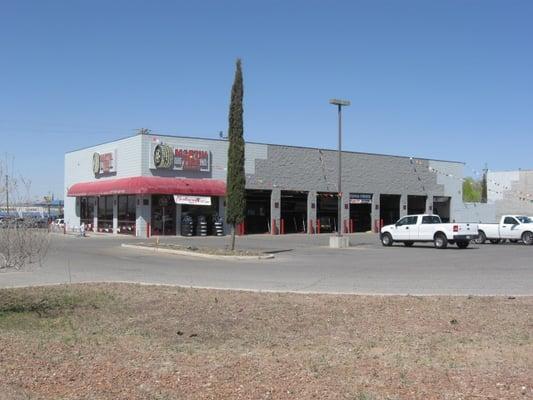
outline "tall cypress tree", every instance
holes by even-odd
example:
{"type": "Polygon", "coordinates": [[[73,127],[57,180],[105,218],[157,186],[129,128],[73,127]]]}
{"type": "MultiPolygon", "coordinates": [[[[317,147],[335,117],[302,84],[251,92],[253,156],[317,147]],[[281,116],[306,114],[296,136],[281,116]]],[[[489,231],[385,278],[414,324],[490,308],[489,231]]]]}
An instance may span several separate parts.
{"type": "Polygon", "coordinates": [[[227,182],[226,221],[231,224],[232,230],[231,249],[234,250],[235,246],[235,225],[243,222],[245,211],[245,174],[244,170],[245,150],[245,144],[243,134],[243,82],[241,66],[241,60],[237,58],[234,82],[232,88],[229,115],[228,137],[229,141],[227,173],[227,182]]]}
{"type": "Polygon", "coordinates": [[[487,176],[488,170],[486,166],[485,167],[481,184],[481,202],[483,203],[487,203],[488,198],[487,187],[487,176]]]}

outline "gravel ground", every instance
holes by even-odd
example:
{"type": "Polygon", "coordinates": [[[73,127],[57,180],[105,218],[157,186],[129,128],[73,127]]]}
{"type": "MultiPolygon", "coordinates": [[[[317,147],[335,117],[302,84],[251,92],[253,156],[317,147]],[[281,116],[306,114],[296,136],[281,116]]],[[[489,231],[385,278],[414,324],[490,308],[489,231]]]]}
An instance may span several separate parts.
{"type": "Polygon", "coordinates": [[[0,290],[0,399],[350,399],[361,400],[396,399],[533,399],[533,297],[444,297],[317,295],[258,293],[115,284],[92,284],[0,290]]]}
{"type": "Polygon", "coordinates": [[[157,242],[138,242],[134,244],[137,246],[151,248],[157,248],[173,250],[188,251],[188,252],[212,255],[231,256],[261,256],[267,254],[260,251],[248,249],[237,249],[231,250],[229,246],[219,247],[211,247],[191,245],[183,245],[171,243],[157,242]]]}

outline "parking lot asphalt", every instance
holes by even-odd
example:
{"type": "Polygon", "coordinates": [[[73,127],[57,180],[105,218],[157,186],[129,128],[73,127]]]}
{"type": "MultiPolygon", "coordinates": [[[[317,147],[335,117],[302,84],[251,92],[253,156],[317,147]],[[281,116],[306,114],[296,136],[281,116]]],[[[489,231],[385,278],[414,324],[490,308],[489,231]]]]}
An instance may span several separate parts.
{"type": "MultiPolygon", "coordinates": [[[[131,282],[228,289],[330,293],[444,295],[533,295],[533,247],[520,244],[474,245],[464,251],[452,246],[445,250],[437,250],[430,244],[422,244],[409,248],[399,245],[388,248],[382,247],[375,234],[350,234],[351,247],[347,249],[331,249],[327,247],[329,235],[309,235],[297,234],[280,236],[254,235],[237,238],[237,247],[249,249],[258,249],[276,254],[273,260],[218,260],[179,256],[122,248],[121,243],[136,243],[144,240],[127,237],[98,236],[79,238],[72,236],[54,235],[49,253],[43,266],[25,271],[0,273],[0,287],[86,282],[131,282]]],[[[226,246],[230,237],[185,238],[161,238],[161,241],[197,246],[226,246]]]]}

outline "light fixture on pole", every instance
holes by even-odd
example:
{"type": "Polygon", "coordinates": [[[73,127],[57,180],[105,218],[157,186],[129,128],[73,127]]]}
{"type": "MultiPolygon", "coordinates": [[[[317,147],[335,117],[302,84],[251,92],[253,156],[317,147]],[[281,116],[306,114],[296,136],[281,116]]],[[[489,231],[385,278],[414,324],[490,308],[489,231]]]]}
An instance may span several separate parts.
{"type": "Polygon", "coordinates": [[[350,106],[351,102],[347,100],[335,99],[331,99],[329,103],[337,106],[338,110],[338,183],[337,187],[338,197],[338,207],[337,230],[337,238],[342,236],[342,188],[341,182],[342,170],[342,159],[341,155],[342,151],[342,106],[350,106]]]}

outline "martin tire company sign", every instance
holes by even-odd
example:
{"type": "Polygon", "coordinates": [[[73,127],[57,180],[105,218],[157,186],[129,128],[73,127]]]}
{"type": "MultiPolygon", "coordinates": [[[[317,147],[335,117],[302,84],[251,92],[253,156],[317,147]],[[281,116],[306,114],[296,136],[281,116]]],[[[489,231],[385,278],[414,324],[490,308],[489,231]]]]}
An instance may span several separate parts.
{"type": "Polygon", "coordinates": [[[116,150],[112,150],[114,151],[103,153],[99,153],[97,152],[93,153],[93,158],[92,162],[93,172],[96,176],[116,173],[116,150]]]}
{"type": "Polygon", "coordinates": [[[208,150],[200,149],[194,149],[178,147],[173,147],[167,144],[160,143],[158,144],[153,144],[151,154],[154,169],[168,169],[188,171],[193,171],[210,172],[210,153],[208,150]]]}

